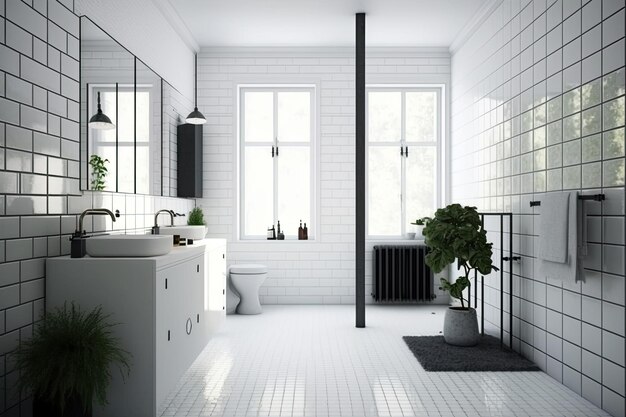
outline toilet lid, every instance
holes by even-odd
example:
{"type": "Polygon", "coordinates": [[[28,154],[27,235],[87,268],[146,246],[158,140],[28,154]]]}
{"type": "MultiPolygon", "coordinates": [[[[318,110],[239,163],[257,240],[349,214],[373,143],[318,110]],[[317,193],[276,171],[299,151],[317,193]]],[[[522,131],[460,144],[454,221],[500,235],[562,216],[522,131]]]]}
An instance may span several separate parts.
{"type": "Polygon", "coordinates": [[[230,268],[230,272],[236,274],[259,274],[268,272],[267,266],[260,264],[240,264],[238,265],[232,265],[230,268]]]}

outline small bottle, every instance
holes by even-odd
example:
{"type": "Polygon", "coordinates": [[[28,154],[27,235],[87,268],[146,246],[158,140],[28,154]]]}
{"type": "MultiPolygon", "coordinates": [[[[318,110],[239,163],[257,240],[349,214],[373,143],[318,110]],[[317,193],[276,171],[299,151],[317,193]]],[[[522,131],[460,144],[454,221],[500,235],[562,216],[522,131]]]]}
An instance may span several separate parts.
{"type": "Polygon", "coordinates": [[[304,230],[302,226],[302,222],[300,219],[300,225],[298,229],[298,240],[303,240],[304,238],[304,230]]]}
{"type": "Polygon", "coordinates": [[[276,235],[277,240],[284,240],[284,233],[281,231],[280,222],[279,220],[277,223],[277,237],[276,235]]]}
{"type": "Polygon", "coordinates": [[[308,229],[306,225],[306,223],[304,223],[303,236],[303,240],[308,240],[308,229]]]}

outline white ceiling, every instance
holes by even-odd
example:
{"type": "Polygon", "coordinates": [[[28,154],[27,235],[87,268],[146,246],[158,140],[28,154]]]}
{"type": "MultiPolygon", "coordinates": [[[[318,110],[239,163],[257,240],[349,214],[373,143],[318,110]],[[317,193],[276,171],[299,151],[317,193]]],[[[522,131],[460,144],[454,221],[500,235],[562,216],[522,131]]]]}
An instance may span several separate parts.
{"type": "Polygon", "coordinates": [[[186,26],[199,46],[354,46],[354,13],[366,12],[366,40],[368,46],[428,46],[449,47],[460,32],[488,0],[167,0],[180,18],[170,16],[170,20],[176,20],[186,26]]]}

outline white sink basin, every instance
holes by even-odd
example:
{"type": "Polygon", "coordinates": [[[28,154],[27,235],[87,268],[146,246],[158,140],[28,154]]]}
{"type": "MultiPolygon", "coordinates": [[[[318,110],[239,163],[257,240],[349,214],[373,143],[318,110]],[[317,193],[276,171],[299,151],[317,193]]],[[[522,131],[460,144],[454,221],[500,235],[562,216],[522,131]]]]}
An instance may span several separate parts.
{"type": "Polygon", "coordinates": [[[182,225],[180,226],[161,226],[159,229],[159,233],[163,235],[179,235],[183,238],[189,239],[198,240],[204,239],[206,232],[206,226],[198,225],[182,225]]]}
{"type": "Polygon", "coordinates": [[[93,257],[148,257],[165,255],[169,253],[174,245],[170,236],[148,235],[105,235],[101,236],[90,237],[86,239],[86,248],[87,254],[93,257]]]}

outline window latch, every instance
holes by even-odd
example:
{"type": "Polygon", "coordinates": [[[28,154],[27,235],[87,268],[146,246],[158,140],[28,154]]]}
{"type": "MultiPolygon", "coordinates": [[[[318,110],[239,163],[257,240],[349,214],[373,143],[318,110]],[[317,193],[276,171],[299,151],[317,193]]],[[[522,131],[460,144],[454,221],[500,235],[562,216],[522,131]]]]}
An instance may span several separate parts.
{"type": "Polygon", "coordinates": [[[401,156],[404,156],[404,150],[402,146],[401,147],[401,154],[400,152],[401,156]]]}
{"type": "Polygon", "coordinates": [[[276,156],[279,156],[279,148],[280,147],[276,146],[276,156]]]}
{"type": "Polygon", "coordinates": [[[275,150],[273,145],[272,148],[272,159],[275,155],[275,150]]]}
{"type": "Polygon", "coordinates": [[[407,157],[408,159],[409,154],[408,147],[407,145],[405,148],[405,157],[407,157]]]}

